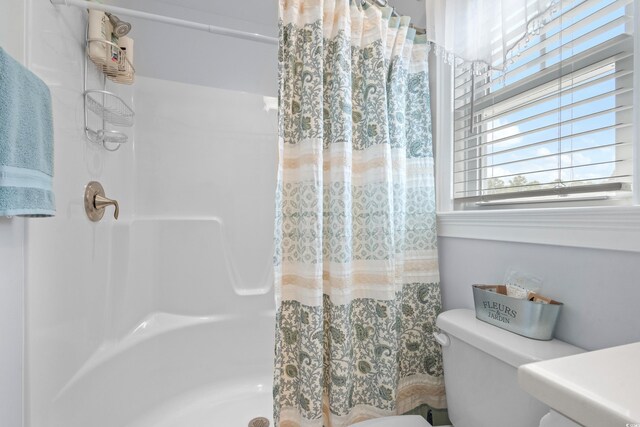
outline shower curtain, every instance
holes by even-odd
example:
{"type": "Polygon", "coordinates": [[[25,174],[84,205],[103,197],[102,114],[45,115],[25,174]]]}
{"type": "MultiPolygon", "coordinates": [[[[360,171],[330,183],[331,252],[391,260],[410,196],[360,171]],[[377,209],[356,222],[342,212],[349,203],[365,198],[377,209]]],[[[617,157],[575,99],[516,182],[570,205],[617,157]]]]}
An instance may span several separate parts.
{"type": "Polygon", "coordinates": [[[277,307],[274,391],[274,414],[277,427],[339,427],[370,418],[403,413],[425,403],[438,408],[446,406],[440,349],[431,336],[441,307],[437,257],[435,204],[426,39],[409,27],[409,17],[390,17],[392,10],[344,0],[280,0],[279,93],[279,159],[274,258],[277,307]]]}

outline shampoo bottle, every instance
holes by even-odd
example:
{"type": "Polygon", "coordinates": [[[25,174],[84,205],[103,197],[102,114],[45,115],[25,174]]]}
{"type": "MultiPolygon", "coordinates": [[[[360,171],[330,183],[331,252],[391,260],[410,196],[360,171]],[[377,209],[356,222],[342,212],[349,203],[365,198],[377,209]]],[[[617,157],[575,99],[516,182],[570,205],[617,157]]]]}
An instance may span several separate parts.
{"type": "Polygon", "coordinates": [[[134,75],[133,60],[134,62],[134,40],[127,36],[119,37],[119,44],[123,57],[121,59],[116,80],[121,83],[129,84],[133,83],[134,75]]]}
{"type": "Polygon", "coordinates": [[[112,40],[112,35],[113,27],[106,14],[102,11],[90,9],[89,14],[88,34],[89,42],[89,55],[93,62],[103,65],[106,65],[112,55],[112,50],[110,45],[104,42],[112,40]]]}
{"type": "MultiPolygon", "coordinates": [[[[108,75],[112,76],[116,76],[118,72],[119,66],[121,59],[121,51],[119,47],[119,39],[112,31],[110,39],[111,44],[108,44],[108,49],[109,55],[107,59],[107,66],[105,71],[108,75]]],[[[113,28],[113,26],[110,27],[113,28]]]]}

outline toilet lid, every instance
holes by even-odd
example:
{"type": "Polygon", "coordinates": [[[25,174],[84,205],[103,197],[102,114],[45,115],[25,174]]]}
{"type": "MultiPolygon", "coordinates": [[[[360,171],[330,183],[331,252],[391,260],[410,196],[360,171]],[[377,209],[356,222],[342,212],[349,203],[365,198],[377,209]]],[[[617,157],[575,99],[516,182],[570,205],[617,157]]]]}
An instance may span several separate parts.
{"type": "Polygon", "coordinates": [[[386,417],[369,420],[354,424],[350,427],[432,427],[423,417],[413,415],[411,416],[396,416],[386,417]]]}

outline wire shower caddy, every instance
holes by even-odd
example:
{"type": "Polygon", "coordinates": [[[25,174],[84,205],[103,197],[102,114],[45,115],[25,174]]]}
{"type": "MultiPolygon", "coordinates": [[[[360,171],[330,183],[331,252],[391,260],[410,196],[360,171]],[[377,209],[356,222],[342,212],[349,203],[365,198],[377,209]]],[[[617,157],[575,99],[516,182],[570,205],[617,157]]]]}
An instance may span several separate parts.
{"type": "Polygon", "coordinates": [[[107,79],[119,84],[132,84],[135,76],[135,70],[123,50],[116,44],[107,40],[86,38],[86,46],[84,69],[83,96],[84,100],[84,135],[92,143],[100,144],[108,151],[117,151],[122,145],[128,141],[128,136],[123,131],[112,129],[107,129],[107,124],[122,127],[133,127],[135,113],[131,107],[119,96],[112,92],[107,90],[107,79]],[[90,62],[96,65],[102,76],[102,89],[89,89],[88,76],[90,62]],[[98,129],[93,129],[89,124],[89,112],[93,113],[102,124],[98,129]]]}

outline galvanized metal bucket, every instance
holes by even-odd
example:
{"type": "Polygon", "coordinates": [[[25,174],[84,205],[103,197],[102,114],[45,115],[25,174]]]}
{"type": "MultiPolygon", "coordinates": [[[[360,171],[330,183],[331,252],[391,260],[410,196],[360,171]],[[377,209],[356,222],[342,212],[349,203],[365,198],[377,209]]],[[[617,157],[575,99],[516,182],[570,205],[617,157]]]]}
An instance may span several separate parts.
{"type": "Polygon", "coordinates": [[[529,293],[529,299],[518,299],[507,296],[506,285],[472,285],[475,305],[476,317],[481,320],[514,333],[527,337],[539,340],[551,340],[561,308],[563,304],[533,293],[529,293]],[[532,300],[543,301],[545,302],[536,302],[532,300]]]}

